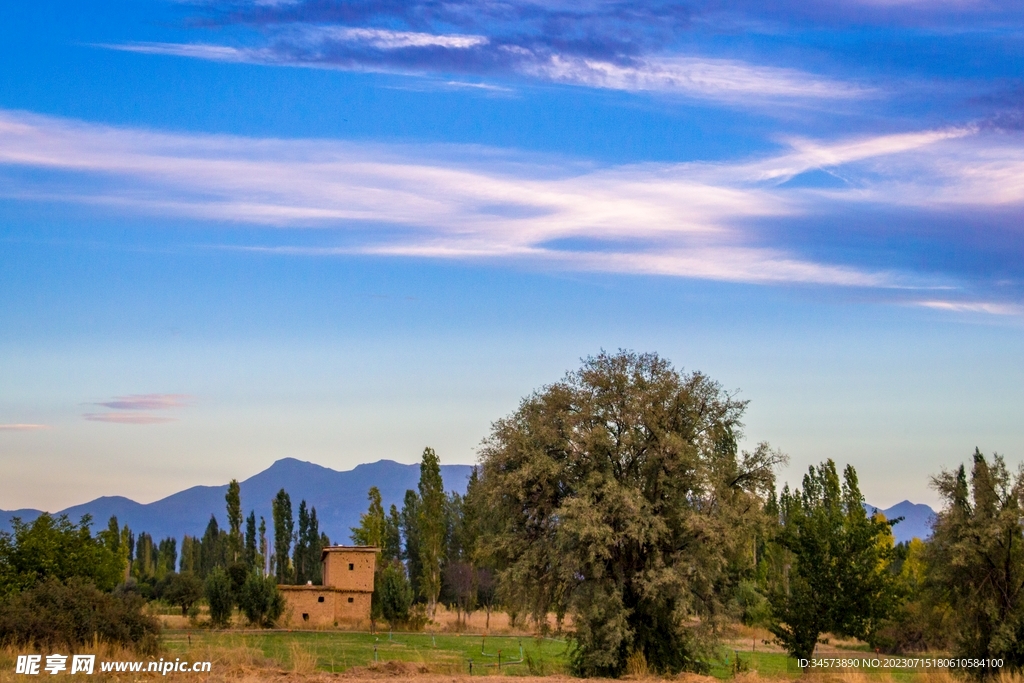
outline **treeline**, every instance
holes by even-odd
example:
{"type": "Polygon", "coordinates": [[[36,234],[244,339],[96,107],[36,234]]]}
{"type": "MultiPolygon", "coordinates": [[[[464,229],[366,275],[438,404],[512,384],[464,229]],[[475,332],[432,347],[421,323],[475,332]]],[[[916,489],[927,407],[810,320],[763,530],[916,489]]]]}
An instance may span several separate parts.
{"type": "MultiPolygon", "coordinates": [[[[227,528],[221,528],[213,513],[202,537],[183,536],[178,573],[173,571],[176,555],[175,539],[166,539],[155,546],[147,534],[140,534],[134,556],[129,556],[130,575],[134,577],[148,597],[180,606],[184,615],[195,616],[199,599],[206,598],[212,624],[222,626],[229,624],[234,607],[238,607],[251,625],[272,626],[281,617],[285,603],[277,588],[277,584],[322,584],[321,550],[331,542],[320,530],[316,510],[303,500],[299,504],[297,529],[289,494],[282,488],[272,502],[272,536],[268,536],[267,524],[262,516],[257,520],[254,510],[243,520],[240,484],[232,479],[225,497],[227,528]]],[[[131,530],[122,529],[121,535],[131,539],[131,530]]],[[[111,520],[111,529],[116,525],[116,520],[111,520]]]]}
{"type": "Polygon", "coordinates": [[[152,654],[156,650],[160,624],[144,612],[145,599],[125,582],[128,568],[128,535],[123,536],[115,521],[109,527],[94,536],[91,532],[91,519],[87,515],[76,525],[64,515],[56,517],[43,513],[30,524],[12,519],[12,533],[0,532],[0,646],[74,649],[98,640],[152,654]]]}
{"type": "Polygon", "coordinates": [[[12,519],[13,533],[0,533],[0,644],[77,646],[90,641],[97,634],[111,633],[116,643],[153,649],[158,625],[141,611],[146,600],[159,600],[180,608],[182,615],[197,619],[201,601],[207,604],[212,625],[227,626],[236,606],[250,624],[269,628],[281,617],[285,604],[276,586],[280,583],[322,583],[320,553],[330,540],[320,530],[315,508],[299,503],[297,529],[289,495],[282,489],[273,500],[272,537],[268,537],[266,521],[251,511],[243,523],[239,483],[233,479],[225,497],[228,528],[220,528],[213,514],[202,537],[184,536],[180,550],[174,537],[156,541],[145,531],[137,533],[111,516],[106,527],[93,535],[89,515],[75,525],[65,516],[40,515],[31,524],[12,519]],[[60,604],[73,605],[82,603],[70,619],[52,612],[60,604]]]}
{"type": "Polygon", "coordinates": [[[308,507],[305,500],[300,502],[296,527],[290,495],[282,488],[272,502],[272,529],[269,537],[265,519],[250,511],[243,523],[240,489],[237,480],[231,480],[225,497],[227,528],[221,528],[213,513],[202,537],[183,536],[179,557],[176,538],[166,538],[157,543],[145,532],[135,535],[127,525],[118,530],[116,517],[111,518],[106,533],[114,542],[115,552],[124,554],[129,576],[135,578],[147,596],[157,596],[157,587],[172,573],[187,573],[204,580],[217,567],[234,576],[256,572],[264,576],[273,576],[282,584],[304,584],[308,581],[318,584],[322,582],[320,558],[322,548],[331,543],[326,534],[321,533],[315,507],[308,507]]]}
{"type": "Polygon", "coordinates": [[[457,613],[457,619],[464,624],[466,616],[478,608],[487,610],[487,625],[496,598],[494,572],[477,551],[481,527],[478,513],[480,488],[476,468],[471,473],[465,495],[444,491],[439,460],[433,449],[427,447],[422,454],[418,489],[406,491],[401,511],[393,503],[385,514],[379,489],[372,487],[369,491],[369,510],[361,516],[359,526],[352,529],[351,540],[358,545],[380,547],[372,606],[374,620],[382,618],[394,626],[418,625],[435,615],[437,603],[445,604],[457,613]]]}

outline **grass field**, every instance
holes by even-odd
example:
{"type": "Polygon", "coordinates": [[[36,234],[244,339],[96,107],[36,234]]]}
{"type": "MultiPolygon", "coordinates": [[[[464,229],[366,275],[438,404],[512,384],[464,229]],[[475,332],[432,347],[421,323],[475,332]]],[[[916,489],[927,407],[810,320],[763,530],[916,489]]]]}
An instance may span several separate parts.
{"type": "MultiPolygon", "coordinates": [[[[215,667],[267,668],[282,671],[311,674],[316,672],[339,673],[355,668],[384,666],[391,662],[410,666],[423,673],[469,674],[472,660],[472,675],[491,675],[534,676],[565,675],[568,671],[567,643],[563,640],[525,636],[493,636],[417,633],[377,634],[330,631],[168,631],[162,637],[164,657],[213,661],[215,667]],[[501,655],[501,669],[497,667],[499,650],[501,655]]],[[[742,651],[723,647],[712,664],[711,677],[722,680],[747,677],[755,672],[761,678],[779,680],[800,678],[802,674],[793,660],[783,653],[742,651]]],[[[891,681],[912,681],[924,677],[921,671],[861,669],[857,674],[869,679],[880,678],[891,681]]]]}
{"type": "Polygon", "coordinates": [[[566,643],[560,640],[523,637],[411,633],[377,634],[325,631],[220,632],[214,631],[165,631],[162,639],[166,658],[177,657],[235,664],[267,665],[286,670],[307,673],[318,671],[337,673],[350,669],[395,661],[414,665],[436,673],[469,673],[471,659],[474,675],[498,673],[499,651],[501,662],[500,673],[510,675],[545,675],[566,673],[566,643]]]}

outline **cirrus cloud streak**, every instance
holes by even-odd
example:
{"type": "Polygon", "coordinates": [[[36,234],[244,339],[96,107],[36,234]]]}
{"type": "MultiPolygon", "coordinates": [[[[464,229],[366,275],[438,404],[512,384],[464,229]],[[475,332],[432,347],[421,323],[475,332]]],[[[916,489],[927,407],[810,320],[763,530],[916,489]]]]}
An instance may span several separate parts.
{"type": "MultiPolygon", "coordinates": [[[[344,242],[336,247],[251,246],[260,249],[309,254],[356,253],[388,256],[533,262],[557,269],[649,274],[755,283],[809,283],[841,286],[898,288],[951,284],[907,270],[862,266],[807,257],[771,240],[757,227],[765,221],[783,222],[867,205],[960,211],[1024,205],[1024,146],[1018,138],[982,132],[971,126],[826,141],[791,139],[777,154],[725,163],[638,164],[602,167],[565,161],[533,161],[508,153],[464,147],[404,147],[317,140],[287,140],[177,134],[103,126],[15,112],[0,112],[0,169],[34,169],[33,174],[10,173],[3,194],[11,200],[56,199],[104,206],[130,214],[170,215],[280,227],[331,228],[344,242]],[[838,180],[830,187],[801,186],[798,180],[816,173],[829,174],[838,180]]],[[[179,394],[120,397],[102,405],[176,407],[187,399],[179,394]]]]}

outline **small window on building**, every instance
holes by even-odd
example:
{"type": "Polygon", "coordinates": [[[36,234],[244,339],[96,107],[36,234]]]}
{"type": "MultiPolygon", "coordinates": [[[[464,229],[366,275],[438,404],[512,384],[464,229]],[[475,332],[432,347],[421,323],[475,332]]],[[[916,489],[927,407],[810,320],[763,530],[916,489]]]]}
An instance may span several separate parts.
{"type": "Polygon", "coordinates": [[[354,563],[349,563],[348,565],[348,569],[351,571],[354,570],[354,563]]]}
{"type": "Polygon", "coordinates": [[[347,603],[352,603],[354,602],[354,598],[352,597],[348,597],[347,601],[349,602],[347,603]]]}
{"type": "Polygon", "coordinates": [[[318,602],[322,604],[325,600],[324,596],[319,596],[318,598],[318,602]]]}
{"type": "Polygon", "coordinates": [[[309,621],[309,614],[307,613],[302,613],[302,617],[303,621],[309,621]]]}

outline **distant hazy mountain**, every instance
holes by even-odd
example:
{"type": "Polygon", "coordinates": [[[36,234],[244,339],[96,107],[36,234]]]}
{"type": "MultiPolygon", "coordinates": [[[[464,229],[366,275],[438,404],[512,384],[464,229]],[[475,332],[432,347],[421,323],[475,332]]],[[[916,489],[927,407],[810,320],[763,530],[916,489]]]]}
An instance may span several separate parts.
{"type": "MultiPolygon", "coordinates": [[[[252,510],[266,519],[268,529],[272,529],[271,500],[282,487],[289,493],[296,517],[299,503],[303,499],[316,508],[321,528],[335,542],[347,544],[351,527],[358,524],[359,516],[368,507],[367,492],[371,486],[378,486],[386,509],[393,503],[401,508],[405,490],[417,488],[420,467],[386,460],[360,465],[349,471],[339,471],[291,458],[276,461],[270,468],[240,483],[243,511],[246,516],[252,510]]],[[[127,523],[135,532],[146,531],[157,540],[171,536],[179,539],[184,535],[201,536],[212,513],[222,527],[226,525],[225,498],[227,484],[220,486],[196,486],[149,504],[141,504],[124,497],[103,497],[61,511],[77,522],[83,514],[92,514],[95,530],[104,526],[111,515],[116,515],[121,524],[127,523]]],[[[881,511],[888,520],[901,516],[905,519],[892,529],[898,543],[916,537],[929,538],[935,513],[929,506],[904,501],[881,511]]],[[[464,493],[471,467],[467,465],[441,465],[441,472],[446,490],[464,493]]],[[[0,511],[0,530],[10,530],[10,517],[20,516],[26,523],[41,514],[39,510],[23,509],[14,511],[0,511]]],[[[875,507],[864,505],[870,511],[875,507]]]]}
{"type": "MultiPolygon", "coordinates": [[[[893,536],[897,542],[904,542],[916,537],[923,540],[930,537],[935,516],[935,512],[926,504],[916,504],[906,500],[887,509],[879,509],[888,521],[902,516],[904,519],[893,527],[893,536]]],[[[864,506],[869,512],[875,508],[869,505],[864,506]]]]}
{"type": "MultiPolygon", "coordinates": [[[[276,461],[270,468],[240,483],[243,512],[247,516],[251,509],[266,519],[268,529],[272,529],[271,500],[282,487],[290,494],[295,517],[301,500],[316,508],[321,530],[328,534],[332,542],[349,543],[350,527],[358,525],[360,515],[368,508],[367,492],[372,485],[381,491],[385,512],[392,503],[401,508],[406,489],[416,489],[419,477],[419,464],[407,465],[388,460],[360,465],[349,471],[339,471],[291,458],[276,461]]],[[[141,504],[124,497],[104,497],[59,511],[77,522],[83,514],[92,514],[94,531],[105,526],[111,515],[116,515],[121,524],[127,523],[136,533],[146,531],[157,540],[167,537],[181,538],[185,534],[201,537],[212,513],[222,527],[226,526],[225,486],[196,486],[149,504],[141,504]]],[[[471,468],[467,465],[441,465],[441,472],[446,490],[464,493],[471,468]]],[[[20,516],[26,522],[37,517],[41,511],[24,509],[15,511],[0,511],[0,530],[10,530],[10,517],[20,516]]]]}

